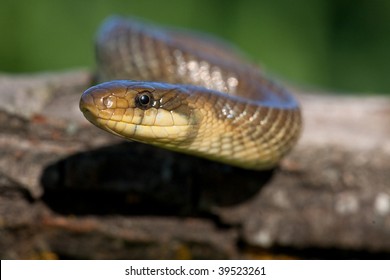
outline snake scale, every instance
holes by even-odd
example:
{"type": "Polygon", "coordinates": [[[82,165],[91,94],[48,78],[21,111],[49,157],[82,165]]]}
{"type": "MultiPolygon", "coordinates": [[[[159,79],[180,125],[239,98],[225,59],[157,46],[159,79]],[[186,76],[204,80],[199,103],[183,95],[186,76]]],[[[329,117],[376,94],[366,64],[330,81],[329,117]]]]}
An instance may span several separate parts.
{"type": "Polygon", "coordinates": [[[247,61],[239,51],[232,46],[212,37],[186,31],[155,26],[137,20],[118,17],[111,17],[103,23],[97,37],[96,50],[99,78],[102,83],[87,89],[83,94],[80,101],[80,109],[91,123],[104,130],[127,139],[150,144],[156,146],[197,156],[247,169],[259,170],[274,167],[286,153],[290,151],[299,137],[302,125],[300,108],[298,103],[288,91],[265,77],[259,69],[247,61]]]}

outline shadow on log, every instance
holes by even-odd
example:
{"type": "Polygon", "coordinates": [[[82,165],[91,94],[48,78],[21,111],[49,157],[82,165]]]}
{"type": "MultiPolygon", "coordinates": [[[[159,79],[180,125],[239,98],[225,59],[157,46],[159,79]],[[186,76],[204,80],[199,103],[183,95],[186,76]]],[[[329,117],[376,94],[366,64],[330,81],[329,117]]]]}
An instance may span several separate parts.
{"type": "Polygon", "coordinates": [[[43,201],[57,212],[64,214],[98,214],[155,215],[197,215],[207,212],[213,207],[226,207],[240,204],[253,197],[272,176],[273,170],[259,172],[237,168],[164,150],[138,143],[122,143],[75,154],[51,164],[42,173],[41,181],[44,191],[43,201]]]}

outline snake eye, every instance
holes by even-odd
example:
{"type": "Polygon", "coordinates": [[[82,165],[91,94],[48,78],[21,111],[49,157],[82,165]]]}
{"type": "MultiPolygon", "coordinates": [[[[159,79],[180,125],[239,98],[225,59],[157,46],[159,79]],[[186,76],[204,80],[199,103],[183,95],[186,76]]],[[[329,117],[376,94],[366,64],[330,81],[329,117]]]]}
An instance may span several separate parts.
{"type": "Polygon", "coordinates": [[[138,108],[143,109],[147,109],[151,107],[153,102],[153,97],[151,93],[146,91],[139,93],[136,97],[136,104],[138,108]]]}

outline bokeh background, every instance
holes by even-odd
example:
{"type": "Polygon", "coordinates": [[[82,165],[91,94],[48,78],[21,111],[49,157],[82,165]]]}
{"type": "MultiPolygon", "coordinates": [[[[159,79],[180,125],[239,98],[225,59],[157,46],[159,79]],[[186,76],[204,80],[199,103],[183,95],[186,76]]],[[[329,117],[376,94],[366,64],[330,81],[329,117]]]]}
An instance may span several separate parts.
{"type": "Polygon", "coordinates": [[[274,0],[270,1],[250,0],[154,0],[113,0],[109,1],[97,0],[38,0],[30,1],[0,0],[0,72],[12,73],[63,70],[83,67],[94,68],[93,38],[97,28],[104,18],[112,14],[117,14],[141,17],[157,23],[199,30],[214,34],[233,42],[270,73],[294,84],[341,92],[383,93],[390,92],[390,1],[382,0],[274,0]]]}

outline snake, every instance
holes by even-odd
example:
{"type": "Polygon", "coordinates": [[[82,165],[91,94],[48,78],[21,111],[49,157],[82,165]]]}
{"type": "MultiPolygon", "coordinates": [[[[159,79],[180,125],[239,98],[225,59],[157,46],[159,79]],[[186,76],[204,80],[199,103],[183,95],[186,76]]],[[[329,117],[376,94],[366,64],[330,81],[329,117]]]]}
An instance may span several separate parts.
{"type": "Polygon", "coordinates": [[[302,129],[302,119],[300,106],[296,98],[286,89],[268,77],[237,48],[221,39],[199,32],[170,27],[164,27],[137,19],[113,16],[104,21],[96,36],[97,85],[90,87],[82,94],[79,106],[86,119],[99,128],[130,141],[136,141],[246,169],[259,170],[274,168],[280,161],[296,144],[302,129]]]}

